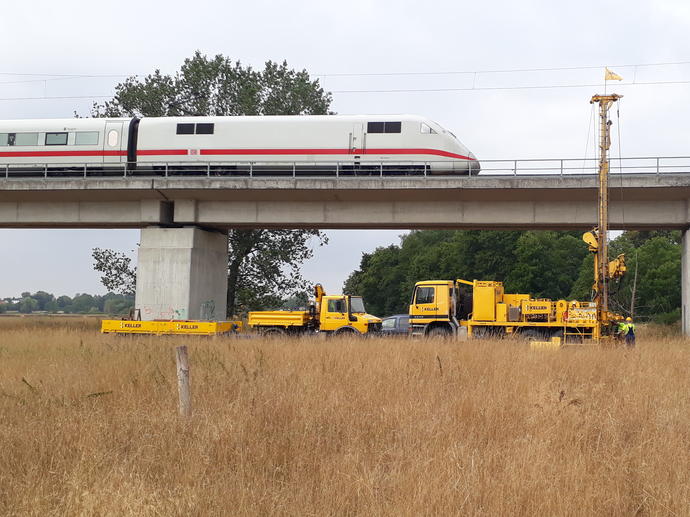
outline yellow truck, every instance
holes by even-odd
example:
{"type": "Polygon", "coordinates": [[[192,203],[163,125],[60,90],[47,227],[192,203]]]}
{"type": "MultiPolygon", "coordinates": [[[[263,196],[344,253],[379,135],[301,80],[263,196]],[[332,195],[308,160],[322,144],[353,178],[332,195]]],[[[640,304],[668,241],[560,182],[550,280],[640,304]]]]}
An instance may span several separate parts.
{"type": "Polygon", "coordinates": [[[248,314],[248,326],[266,335],[273,334],[297,334],[321,332],[342,335],[358,335],[376,333],[380,332],[382,319],[366,313],[362,298],[358,296],[342,295],[327,295],[320,284],[316,284],[314,292],[315,298],[307,310],[287,311],[280,310],[274,311],[253,311],[248,314]]]}
{"type": "Polygon", "coordinates": [[[608,304],[600,302],[608,292],[607,282],[622,278],[627,271],[624,254],[600,265],[599,235],[597,229],[585,234],[581,237],[594,257],[594,270],[593,301],[589,302],[532,298],[529,294],[505,294],[503,283],[498,281],[438,280],[416,282],[409,311],[410,330],[413,335],[436,336],[456,335],[465,329],[468,337],[498,337],[517,335],[536,341],[555,339],[562,343],[587,341],[592,342],[614,335],[622,316],[608,310],[608,304]]]}
{"type": "Polygon", "coordinates": [[[601,329],[598,323],[596,302],[536,299],[527,294],[505,294],[502,282],[457,279],[416,282],[411,304],[409,308],[410,328],[413,335],[436,336],[451,336],[466,327],[468,337],[500,337],[514,335],[536,340],[546,340],[556,337],[569,341],[600,338],[601,329]]]}

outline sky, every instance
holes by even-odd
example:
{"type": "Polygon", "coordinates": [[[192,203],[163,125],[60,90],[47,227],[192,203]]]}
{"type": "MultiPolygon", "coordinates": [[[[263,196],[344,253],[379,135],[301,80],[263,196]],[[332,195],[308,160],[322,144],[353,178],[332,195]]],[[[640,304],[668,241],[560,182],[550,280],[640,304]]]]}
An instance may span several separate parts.
{"type": "MultiPolygon", "coordinates": [[[[690,3],[684,0],[555,2],[551,1],[373,1],[351,0],[347,3],[303,0],[238,2],[199,0],[193,3],[171,0],[165,3],[122,0],[114,3],[73,0],[53,1],[38,0],[4,4],[0,29],[0,119],[55,118],[88,115],[91,105],[113,94],[115,85],[131,75],[145,75],[156,69],[172,74],[196,49],[208,55],[223,54],[260,69],[267,60],[282,61],[319,77],[325,88],[333,93],[332,110],[342,114],[412,113],[427,116],[454,133],[480,160],[594,157],[589,97],[602,91],[604,65],[624,77],[623,83],[609,84],[608,89],[625,96],[620,103],[620,152],[623,157],[689,155],[690,127],[690,3]],[[67,75],[87,75],[79,78],[59,77],[67,75]]],[[[104,293],[97,273],[92,270],[91,248],[108,247],[136,256],[138,230],[0,230],[0,298],[41,289],[57,294],[104,293]]],[[[314,258],[304,264],[303,273],[308,280],[323,283],[328,292],[339,292],[346,277],[358,267],[362,254],[400,241],[401,230],[329,231],[330,245],[315,249],[314,258]]]]}

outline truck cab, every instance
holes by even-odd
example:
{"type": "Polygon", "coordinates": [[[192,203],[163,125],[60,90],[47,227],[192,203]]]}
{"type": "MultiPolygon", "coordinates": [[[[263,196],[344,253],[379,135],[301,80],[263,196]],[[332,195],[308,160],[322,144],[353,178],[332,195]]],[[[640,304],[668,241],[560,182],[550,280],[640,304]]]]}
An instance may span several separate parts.
{"type": "Polygon", "coordinates": [[[458,293],[455,283],[449,280],[429,280],[429,281],[416,282],[408,312],[410,329],[413,335],[449,335],[456,331],[458,324],[456,317],[458,293]]]}
{"type": "Polygon", "coordinates": [[[364,334],[371,332],[380,331],[381,319],[366,313],[362,297],[358,296],[342,295],[323,295],[321,299],[319,318],[319,330],[326,332],[336,332],[341,333],[348,332],[364,334]]]}

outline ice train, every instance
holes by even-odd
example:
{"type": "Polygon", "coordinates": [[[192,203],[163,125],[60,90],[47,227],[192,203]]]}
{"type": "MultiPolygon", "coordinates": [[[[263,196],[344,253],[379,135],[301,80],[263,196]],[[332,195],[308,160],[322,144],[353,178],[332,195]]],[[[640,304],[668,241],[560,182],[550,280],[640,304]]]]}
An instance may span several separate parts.
{"type": "Polygon", "coordinates": [[[0,121],[0,175],[17,175],[33,171],[55,174],[81,171],[106,174],[123,172],[133,175],[166,174],[173,175],[196,174],[230,175],[337,174],[347,175],[390,174],[476,174],[480,169],[478,160],[452,133],[429,119],[414,115],[327,115],[319,116],[148,117],[140,118],[89,118],[0,121]]]}

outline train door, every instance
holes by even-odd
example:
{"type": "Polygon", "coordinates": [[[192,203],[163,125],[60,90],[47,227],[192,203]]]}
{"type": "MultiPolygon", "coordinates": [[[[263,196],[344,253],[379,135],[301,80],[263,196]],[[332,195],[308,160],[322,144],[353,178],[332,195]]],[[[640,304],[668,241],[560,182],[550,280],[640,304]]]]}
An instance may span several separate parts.
{"type": "Polygon", "coordinates": [[[357,175],[361,174],[361,160],[366,144],[366,138],[362,123],[354,123],[349,133],[348,152],[348,159],[353,164],[346,166],[345,170],[349,170],[350,174],[357,175]]]}
{"type": "Polygon", "coordinates": [[[123,147],[124,145],[124,154],[126,154],[126,144],[124,140],[123,130],[124,122],[106,122],[103,147],[104,153],[104,163],[121,163],[123,147]]]}
{"type": "Polygon", "coordinates": [[[349,153],[357,156],[361,155],[366,147],[365,135],[362,123],[354,123],[352,129],[352,130],[349,134],[349,153]]]}

